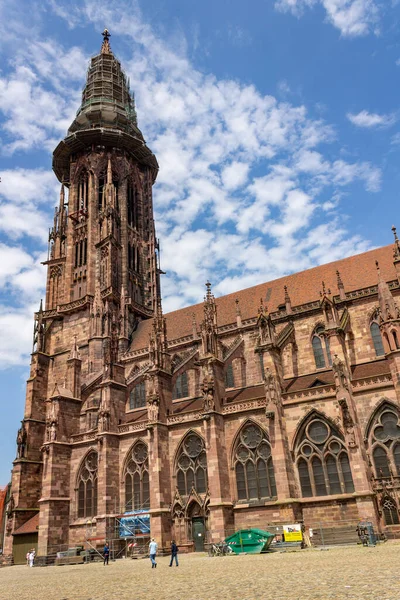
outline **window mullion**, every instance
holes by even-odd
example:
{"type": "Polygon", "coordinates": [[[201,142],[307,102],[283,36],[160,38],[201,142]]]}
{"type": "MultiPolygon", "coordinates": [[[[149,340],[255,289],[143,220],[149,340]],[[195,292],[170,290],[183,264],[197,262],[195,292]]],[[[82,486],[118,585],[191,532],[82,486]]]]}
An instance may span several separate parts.
{"type": "Polygon", "coordinates": [[[321,460],[323,472],[324,473],[325,485],[327,491],[330,496],[331,493],[331,487],[330,482],[327,471],[327,466],[325,460],[325,455],[323,454],[321,454],[321,460]]]}
{"type": "Polygon", "coordinates": [[[311,484],[312,491],[312,495],[313,497],[317,496],[316,491],[316,486],[314,478],[314,473],[312,467],[312,458],[315,457],[313,453],[306,461],[311,484]]]}

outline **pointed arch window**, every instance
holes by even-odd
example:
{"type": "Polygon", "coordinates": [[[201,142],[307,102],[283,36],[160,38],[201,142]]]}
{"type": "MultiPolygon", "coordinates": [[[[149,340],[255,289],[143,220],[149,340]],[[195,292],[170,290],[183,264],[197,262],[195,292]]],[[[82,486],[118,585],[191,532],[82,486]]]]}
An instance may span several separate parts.
{"type": "Polygon", "coordinates": [[[277,493],[272,457],[271,448],[267,434],[257,424],[251,423],[244,426],[239,435],[236,444],[234,455],[234,465],[236,477],[237,492],[238,500],[246,500],[276,497],[277,493]]]}
{"type": "Polygon", "coordinates": [[[387,405],[382,407],[373,422],[370,432],[370,440],[372,455],[376,478],[381,479],[390,477],[392,473],[400,477],[400,426],[399,415],[395,409],[387,405]]]}
{"type": "Polygon", "coordinates": [[[177,459],[176,474],[178,491],[183,496],[188,496],[193,486],[198,493],[205,493],[208,485],[207,464],[207,458],[204,443],[201,437],[193,432],[186,437],[181,446],[177,459]]]}
{"type": "Polygon", "coordinates": [[[134,446],[130,453],[125,471],[125,511],[135,511],[150,508],[149,466],[148,457],[148,446],[143,442],[139,441],[134,446]]]}
{"type": "Polygon", "coordinates": [[[328,422],[318,417],[314,417],[306,423],[300,434],[296,452],[296,460],[301,491],[303,497],[321,496],[337,494],[350,493],[354,491],[354,487],[348,455],[344,443],[343,436],[328,422]]]}
{"type": "Polygon", "coordinates": [[[383,356],[385,353],[382,338],[380,329],[378,324],[375,320],[370,323],[370,331],[375,351],[376,356],[383,356]]]}
{"type": "Polygon", "coordinates": [[[312,339],[312,346],[316,368],[319,369],[326,368],[327,365],[331,365],[332,363],[330,348],[329,338],[324,334],[325,330],[323,326],[318,326],[315,330],[312,339]]]}
{"type": "Polygon", "coordinates": [[[145,382],[142,382],[135,385],[132,389],[130,393],[130,409],[141,408],[146,406],[146,397],[145,382]]]}
{"type": "Polygon", "coordinates": [[[79,518],[94,517],[97,513],[97,479],[98,457],[96,452],[92,451],[86,457],[80,469],[78,480],[78,508],[77,512],[79,518]]]}
{"type": "Polygon", "coordinates": [[[399,513],[398,508],[394,499],[389,496],[385,496],[382,500],[381,505],[384,518],[386,525],[396,525],[400,523],[399,518],[399,513]]]}
{"type": "Polygon", "coordinates": [[[188,375],[187,370],[181,374],[177,376],[175,384],[173,388],[173,393],[172,398],[175,399],[185,398],[189,396],[188,387],[188,375]]]}

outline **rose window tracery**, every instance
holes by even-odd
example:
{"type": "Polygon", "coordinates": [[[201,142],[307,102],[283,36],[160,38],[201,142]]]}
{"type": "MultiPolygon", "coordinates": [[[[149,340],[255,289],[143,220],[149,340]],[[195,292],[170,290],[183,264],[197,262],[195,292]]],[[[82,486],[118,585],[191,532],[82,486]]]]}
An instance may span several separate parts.
{"type": "Polygon", "coordinates": [[[182,445],[177,460],[177,469],[176,473],[177,479],[177,485],[179,492],[183,497],[189,495],[193,486],[198,493],[205,493],[207,489],[207,458],[204,443],[201,437],[193,433],[187,436],[182,445]]]}
{"type": "Polygon", "coordinates": [[[234,455],[234,465],[236,477],[238,500],[267,498],[276,496],[276,486],[273,463],[271,453],[271,447],[266,433],[256,424],[251,423],[244,426],[239,435],[234,455]]]}
{"type": "Polygon", "coordinates": [[[150,508],[149,470],[148,455],[148,447],[144,442],[138,441],[131,451],[130,456],[126,464],[125,473],[125,510],[140,510],[150,508]]]}
{"type": "Polygon", "coordinates": [[[399,416],[392,408],[385,408],[378,414],[372,427],[370,440],[372,447],[372,454],[375,470],[375,475],[378,479],[391,477],[392,474],[400,477],[400,429],[399,416]]]}
{"type": "Polygon", "coordinates": [[[343,436],[328,422],[320,418],[313,418],[302,428],[296,450],[296,459],[301,489],[303,497],[319,496],[335,494],[350,493],[354,491],[354,487],[348,455],[344,443],[343,436]]]}
{"type": "Polygon", "coordinates": [[[81,466],[80,473],[78,479],[78,518],[95,516],[97,513],[97,482],[98,460],[98,456],[96,452],[92,451],[87,456],[81,466]]]}

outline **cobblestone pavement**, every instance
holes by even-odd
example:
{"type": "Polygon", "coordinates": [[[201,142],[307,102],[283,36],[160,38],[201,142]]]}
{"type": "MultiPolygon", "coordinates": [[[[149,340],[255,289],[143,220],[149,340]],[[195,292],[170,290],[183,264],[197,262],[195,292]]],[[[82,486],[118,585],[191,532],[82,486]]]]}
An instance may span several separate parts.
{"type": "Polygon", "coordinates": [[[400,600],[400,573],[399,569],[400,543],[386,543],[373,548],[353,547],[333,548],[326,550],[311,550],[251,556],[247,555],[210,558],[202,554],[180,555],[180,566],[169,568],[169,557],[158,557],[158,569],[151,569],[150,560],[118,560],[105,567],[100,563],[84,565],[38,568],[31,569],[25,566],[8,567],[0,569],[0,597],[5,600],[222,600],[261,600],[265,599],[306,600],[373,600],[400,600]]]}

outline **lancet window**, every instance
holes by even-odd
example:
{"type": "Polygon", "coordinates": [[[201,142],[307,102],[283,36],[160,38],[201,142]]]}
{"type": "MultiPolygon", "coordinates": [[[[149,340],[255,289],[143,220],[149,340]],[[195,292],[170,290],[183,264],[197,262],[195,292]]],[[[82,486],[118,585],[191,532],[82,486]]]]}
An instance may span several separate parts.
{"type": "Polygon", "coordinates": [[[75,259],[74,264],[75,268],[86,265],[87,261],[87,239],[85,238],[75,243],[75,259]]]}
{"type": "Polygon", "coordinates": [[[386,405],[377,415],[371,429],[370,440],[372,448],[372,455],[375,471],[375,475],[378,479],[391,477],[392,472],[395,476],[400,476],[400,427],[399,416],[395,409],[386,405]]]}
{"type": "Polygon", "coordinates": [[[104,207],[104,191],[105,181],[104,174],[98,178],[98,208],[100,212],[104,207]]]}
{"type": "Polygon", "coordinates": [[[172,397],[175,399],[185,398],[189,396],[188,385],[188,374],[186,371],[181,374],[177,376],[175,384],[173,388],[173,393],[172,397]]]}
{"type": "Polygon", "coordinates": [[[312,346],[316,368],[318,369],[325,368],[332,364],[330,349],[329,339],[324,333],[325,330],[323,326],[318,326],[315,330],[312,337],[312,346]]]}
{"type": "Polygon", "coordinates": [[[371,320],[370,327],[370,332],[374,347],[376,356],[382,356],[385,354],[382,337],[380,329],[377,318],[379,317],[376,312],[371,320]]]}
{"type": "Polygon", "coordinates": [[[349,493],[354,492],[354,485],[348,455],[344,443],[343,435],[324,419],[316,417],[308,421],[301,431],[296,451],[296,460],[302,496],[307,497],[349,493]]]}
{"type": "Polygon", "coordinates": [[[96,452],[91,451],[84,460],[79,472],[78,483],[78,518],[94,517],[97,513],[97,482],[98,456],[96,452]]]}
{"type": "Polygon", "coordinates": [[[184,440],[182,444],[177,458],[176,469],[177,485],[179,492],[182,496],[188,496],[193,486],[198,493],[205,493],[207,489],[207,458],[204,443],[201,437],[194,433],[190,433],[184,440]]]}
{"type": "Polygon", "coordinates": [[[130,393],[130,409],[140,408],[146,406],[146,397],[145,382],[137,383],[132,389],[130,393]]]}
{"type": "Polygon", "coordinates": [[[132,182],[128,181],[127,190],[127,201],[128,223],[132,228],[137,228],[138,224],[138,212],[137,199],[134,186],[132,182]]]}
{"type": "Polygon", "coordinates": [[[231,362],[227,367],[226,369],[225,376],[225,384],[226,388],[233,388],[235,387],[235,383],[233,365],[231,362]]]}
{"type": "Polygon", "coordinates": [[[150,509],[149,471],[148,448],[145,443],[140,441],[136,443],[131,451],[125,470],[125,511],[135,510],[150,509]]]}
{"type": "Polygon", "coordinates": [[[237,492],[238,500],[247,500],[276,497],[277,493],[271,449],[267,434],[257,425],[253,423],[249,423],[241,429],[236,445],[234,455],[234,465],[236,477],[237,492]]]}
{"type": "Polygon", "coordinates": [[[86,211],[88,207],[88,199],[89,183],[89,179],[88,172],[84,171],[81,175],[79,179],[78,186],[78,210],[82,210],[86,211]]]}

